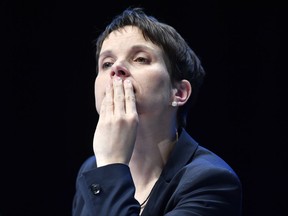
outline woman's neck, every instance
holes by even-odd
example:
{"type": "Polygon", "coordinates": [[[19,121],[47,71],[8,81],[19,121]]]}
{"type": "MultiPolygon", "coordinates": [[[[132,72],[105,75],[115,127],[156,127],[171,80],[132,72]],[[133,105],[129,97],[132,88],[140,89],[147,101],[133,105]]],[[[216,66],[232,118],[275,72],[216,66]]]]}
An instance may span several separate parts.
{"type": "Polygon", "coordinates": [[[161,132],[166,130],[161,130],[156,133],[151,130],[146,131],[141,131],[141,137],[138,136],[136,140],[135,146],[129,165],[136,190],[135,193],[135,197],[141,205],[143,203],[143,208],[149,196],[163,169],[176,142],[178,141],[178,135],[176,130],[172,130],[165,134],[166,133],[161,132]]]}
{"type": "Polygon", "coordinates": [[[174,146],[178,139],[176,128],[170,129],[153,130],[149,129],[145,131],[143,128],[139,127],[138,134],[141,134],[141,136],[137,136],[135,146],[129,165],[135,184],[140,187],[144,187],[152,181],[159,178],[163,168],[165,165],[174,146]]]}

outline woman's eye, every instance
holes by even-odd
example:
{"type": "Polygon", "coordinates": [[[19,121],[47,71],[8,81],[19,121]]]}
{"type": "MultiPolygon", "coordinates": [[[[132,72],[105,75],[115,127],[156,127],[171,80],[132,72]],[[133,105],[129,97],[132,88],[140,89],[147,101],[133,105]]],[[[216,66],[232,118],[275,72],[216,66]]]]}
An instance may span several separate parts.
{"type": "Polygon", "coordinates": [[[149,62],[150,61],[146,58],[142,57],[139,57],[134,60],[134,61],[144,64],[148,64],[149,62]]]}
{"type": "Polygon", "coordinates": [[[102,68],[105,69],[110,67],[114,64],[111,62],[105,62],[104,64],[103,62],[102,68]]]}

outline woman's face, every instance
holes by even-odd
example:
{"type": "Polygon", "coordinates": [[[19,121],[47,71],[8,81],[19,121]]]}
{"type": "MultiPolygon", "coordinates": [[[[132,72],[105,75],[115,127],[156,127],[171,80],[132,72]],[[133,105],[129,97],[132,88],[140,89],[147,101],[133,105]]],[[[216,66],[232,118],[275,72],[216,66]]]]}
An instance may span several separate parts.
{"type": "Polygon", "coordinates": [[[140,30],[137,27],[127,26],[117,31],[112,32],[104,41],[100,53],[98,63],[98,73],[95,84],[96,108],[99,114],[101,104],[105,96],[105,88],[113,77],[114,76],[120,76],[123,80],[128,79],[132,82],[135,94],[137,111],[139,115],[150,115],[154,116],[162,114],[168,110],[169,106],[173,100],[172,95],[172,89],[170,79],[164,59],[163,52],[161,49],[150,41],[145,40],[140,30]]]}

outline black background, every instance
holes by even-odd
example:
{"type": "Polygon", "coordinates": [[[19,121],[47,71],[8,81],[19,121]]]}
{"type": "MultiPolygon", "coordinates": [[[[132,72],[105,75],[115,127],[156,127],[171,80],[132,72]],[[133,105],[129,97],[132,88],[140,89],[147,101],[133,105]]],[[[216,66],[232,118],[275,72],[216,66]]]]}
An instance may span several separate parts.
{"type": "Polygon", "coordinates": [[[160,1],[77,1],[2,1],[0,6],[1,26],[1,111],[0,178],[0,216],[21,215],[70,215],[76,175],[80,165],[92,152],[92,139],[98,116],[94,108],[93,88],[95,76],[95,66],[93,41],[114,16],[129,6],[141,6],[146,8],[146,12],[175,27],[188,42],[201,59],[207,75],[198,100],[189,117],[188,131],[202,145],[212,150],[226,160],[237,172],[243,184],[243,215],[251,216],[260,215],[287,215],[287,112],[285,108],[287,97],[286,83],[287,63],[286,37],[287,23],[286,15],[287,7],[275,1],[268,2],[256,1],[160,1]]]}

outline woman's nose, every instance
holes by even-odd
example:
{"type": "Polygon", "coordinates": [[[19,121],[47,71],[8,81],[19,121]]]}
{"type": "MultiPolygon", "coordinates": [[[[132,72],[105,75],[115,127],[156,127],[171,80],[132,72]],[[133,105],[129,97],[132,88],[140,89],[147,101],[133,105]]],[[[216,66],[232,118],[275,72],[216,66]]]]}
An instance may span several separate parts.
{"type": "Polygon", "coordinates": [[[116,76],[114,75],[121,77],[125,77],[129,76],[129,72],[127,68],[122,65],[118,65],[120,64],[114,66],[114,64],[111,69],[111,77],[116,76]]]}

